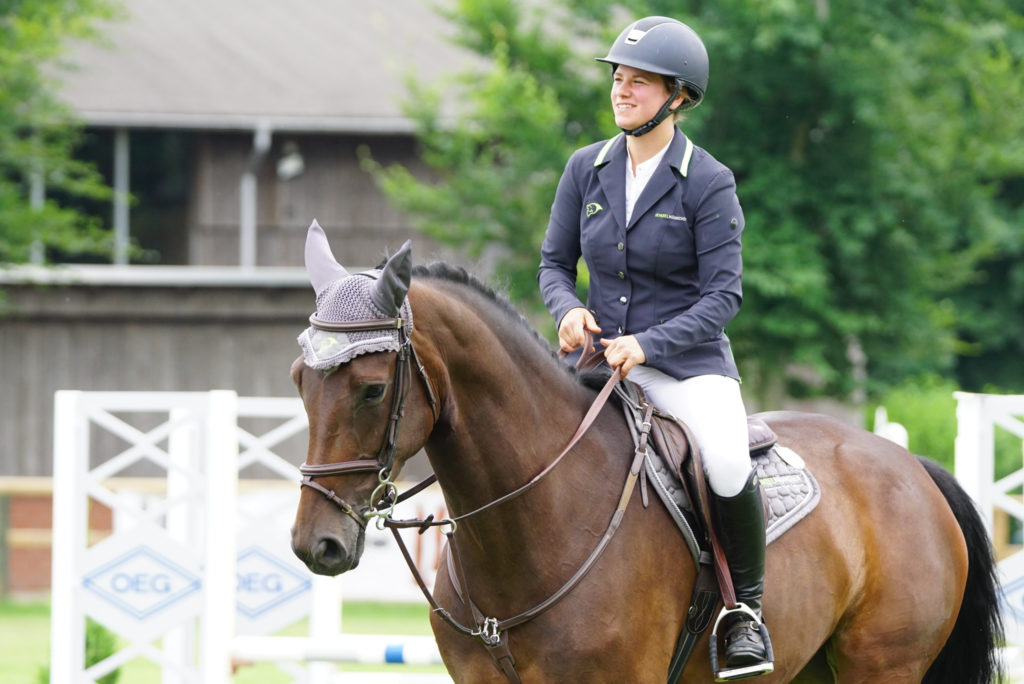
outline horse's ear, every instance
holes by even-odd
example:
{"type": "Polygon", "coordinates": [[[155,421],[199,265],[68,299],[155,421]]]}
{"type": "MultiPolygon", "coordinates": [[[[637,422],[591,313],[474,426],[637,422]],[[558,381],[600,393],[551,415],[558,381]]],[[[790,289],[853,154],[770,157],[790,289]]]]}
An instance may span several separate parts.
{"type": "Polygon", "coordinates": [[[412,264],[411,241],[407,242],[391,257],[387,261],[378,280],[374,284],[370,294],[372,302],[387,316],[397,316],[408,292],[411,278],[412,264]]]}
{"type": "Polygon", "coordinates": [[[316,220],[314,219],[308,230],[305,246],[304,256],[305,264],[311,283],[317,295],[331,283],[341,278],[347,277],[349,273],[338,263],[331,250],[325,233],[316,220]]]}

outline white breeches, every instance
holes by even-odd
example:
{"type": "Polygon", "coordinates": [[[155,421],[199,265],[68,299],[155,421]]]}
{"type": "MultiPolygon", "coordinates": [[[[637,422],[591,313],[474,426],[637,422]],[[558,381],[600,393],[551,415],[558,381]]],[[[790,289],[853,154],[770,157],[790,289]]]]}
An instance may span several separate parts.
{"type": "Polygon", "coordinates": [[[711,489],[720,497],[731,497],[739,493],[745,485],[752,467],[749,454],[746,410],[742,400],[739,384],[736,380],[722,375],[701,375],[679,381],[654,368],[638,365],[629,372],[628,379],[640,385],[652,403],[661,411],[672,414],[687,424],[697,439],[711,489]]]}

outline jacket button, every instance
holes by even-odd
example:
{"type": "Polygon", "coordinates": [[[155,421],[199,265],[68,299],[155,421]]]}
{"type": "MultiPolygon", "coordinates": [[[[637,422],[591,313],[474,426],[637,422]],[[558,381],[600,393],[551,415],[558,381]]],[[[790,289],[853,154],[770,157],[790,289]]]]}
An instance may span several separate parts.
{"type": "Polygon", "coordinates": [[[617,332],[620,336],[623,332],[623,329],[620,325],[617,329],[617,332]]]}
{"type": "Polygon", "coordinates": [[[624,279],[625,277],[625,276],[624,272],[620,271],[617,275],[618,275],[619,279],[624,279]]]}
{"type": "Polygon", "coordinates": [[[624,249],[624,244],[623,242],[619,242],[617,245],[618,252],[619,251],[623,251],[624,249]]]}
{"type": "Polygon", "coordinates": [[[626,296],[621,296],[619,299],[620,302],[624,304],[628,301],[626,296]]]}

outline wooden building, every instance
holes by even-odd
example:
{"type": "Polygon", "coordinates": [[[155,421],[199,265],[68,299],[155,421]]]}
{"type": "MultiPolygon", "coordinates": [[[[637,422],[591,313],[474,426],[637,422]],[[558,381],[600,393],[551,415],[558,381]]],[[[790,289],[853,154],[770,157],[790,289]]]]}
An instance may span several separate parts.
{"type": "MultiPolygon", "coordinates": [[[[301,265],[305,229],[315,217],[327,230],[338,258],[349,267],[368,267],[412,237],[418,259],[460,258],[415,234],[408,218],[390,206],[361,167],[359,155],[368,154],[381,163],[399,162],[418,173],[413,123],[403,112],[407,77],[429,83],[480,64],[479,59],[453,45],[450,27],[429,1],[403,0],[369,3],[352,0],[125,0],[125,17],[102,28],[104,43],[76,44],[64,60],[73,68],[60,72],[64,96],[86,126],[82,157],[93,161],[117,192],[113,206],[92,207],[113,230],[116,248],[112,263],[0,268],[0,593],[46,590],[49,584],[49,479],[52,469],[54,391],[59,389],[189,391],[229,388],[244,396],[295,396],[287,370],[299,351],[295,340],[313,307],[313,294],[301,265]]],[[[297,464],[304,456],[304,439],[285,445],[297,464]]],[[[111,522],[99,509],[93,529],[101,535],[111,522]]],[[[136,469],[119,475],[147,475],[136,469]]]]}
{"type": "Polygon", "coordinates": [[[348,266],[368,267],[412,237],[417,259],[460,259],[415,233],[408,218],[388,204],[360,164],[360,153],[418,170],[413,123],[404,113],[408,77],[429,83],[480,64],[479,58],[453,45],[450,26],[430,3],[413,0],[366,3],[355,0],[294,0],[287,2],[240,0],[125,0],[126,17],[103,27],[104,44],[76,44],[65,60],[74,68],[62,73],[64,96],[87,127],[83,156],[94,160],[118,192],[113,206],[96,209],[109,220],[118,246],[113,264],[4,269],[0,274],[0,361],[5,391],[0,394],[0,476],[46,476],[51,470],[53,391],[64,388],[95,390],[204,390],[226,386],[243,394],[292,395],[287,369],[298,350],[295,341],[314,302],[301,265],[303,239],[313,217],[326,228],[339,259],[348,266]]]}
{"type": "MultiPolygon", "coordinates": [[[[405,78],[431,83],[480,61],[452,44],[450,27],[431,3],[412,0],[366,3],[355,0],[299,0],[284,2],[237,0],[126,0],[127,17],[108,26],[107,45],[79,44],[69,59],[75,68],[64,76],[64,94],[88,128],[88,150],[115,187],[136,197],[135,205],[120,204],[112,211],[115,236],[124,246],[131,238],[161,264],[268,266],[300,265],[301,234],[314,216],[331,233],[343,235],[339,257],[347,263],[368,263],[410,234],[408,220],[385,203],[356,155],[361,148],[383,163],[398,161],[416,168],[413,126],[402,110],[408,97],[405,78]]],[[[118,259],[129,261],[123,248],[118,259]]]]}

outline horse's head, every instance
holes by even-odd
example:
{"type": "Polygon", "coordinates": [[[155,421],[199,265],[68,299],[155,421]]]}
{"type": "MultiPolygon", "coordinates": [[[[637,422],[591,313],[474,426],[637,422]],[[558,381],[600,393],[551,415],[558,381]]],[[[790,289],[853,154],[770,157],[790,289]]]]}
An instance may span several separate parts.
{"type": "Polygon", "coordinates": [[[334,259],[322,228],[314,221],[308,232],[305,254],[306,265],[316,294],[316,311],[310,318],[311,326],[298,337],[303,352],[290,369],[309,418],[309,443],[306,462],[302,465],[303,486],[292,534],[292,550],[314,573],[333,575],[355,568],[362,553],[367,515],[380,500],[393,494],[389,483],[403,463],[421,447],[433,423],[430,409],[406,412],[407,393],[412,384],[415,364],[411,343],[412,317],[407,298],[411,277],[411,250],[408,242],[380,270],[351,275],[334,259]]]}

